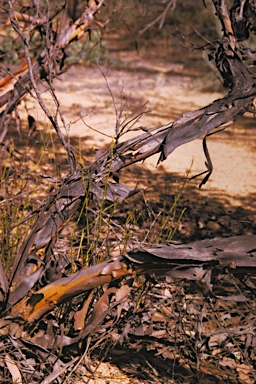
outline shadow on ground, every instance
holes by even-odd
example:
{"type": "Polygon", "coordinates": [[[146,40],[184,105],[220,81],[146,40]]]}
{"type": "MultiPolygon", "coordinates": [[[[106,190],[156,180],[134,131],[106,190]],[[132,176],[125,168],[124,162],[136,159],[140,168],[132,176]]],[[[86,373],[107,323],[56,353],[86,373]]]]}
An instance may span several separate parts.
{"type": "MultiPolygon", "coordinates": [[[[220,300],[202,294],[200,284],[195,286],[189,282],[174,286],[167,281],[150,278],[138,288],[148,286],[147,294],[141,296],[139,307],[136,303],[134,308],[137,318],[132,320],[137,327],[144,323],[148,325],[153,313],[172,306],[169,317],[152,320],[152,327],[156,322],[159,329],[172,333],[176,329],[179,334],[173,343],[167,338],[133,334],[127,338],[126,343],[112,348],[107,357],[110,362],[116,365],[131,378],[136,378],[142,383],[154,383],[158,380],[162,383],[194,383],[219,383],[223,382],[213,357],[199,348],[207,344],[215,331],[214,323],[218,324],[220,339],[230,328],[244,323],[245,328],[255,321],[255,311],[252,306],[253,288],[249,302],[242,303],[220,304],[220,300]],[[198,324],[204,324],[205,331],[208,336],[201,340],[199,336],[198,324]],[[173,289],[171,297],[162,296],[163,289],[173,289]],[[189,335],[187,325],[191,322],[191,330],[189,335]],[[211,356],[207,362],[203,359],[206,355],[211,356]],[[215,317],[216,313],[220,314],[220,318],[215,317]]],[[[255,216],[255,195],[251,194],[241,198],[239,207],[230,204],[228,196],[212,191],[206,186],[202,189],[198,189],[201,179],[186,180],[176,174],[164,172],[161,167],[153,172],[142,165],[133,166],[122,171],[120,177],[120,182],[139,189],[138,193],[126,201],[117,205],[112,218],[121,228],[129,226],[130,235],[137,242],[160,242],[173,240],[184,242],[219,236],[224,237],[247,234],[256,234],[255,216]]],[[[68,170],[66,155],[54,133],[40,131],[30,132],[25,129],[19,133],[12,125],[7,139],[13,142],[15,150],[10,155],[2,145],[2,154],[6,154],[13,175],[22,173],[21,167],[25,165],[24,175],[30,172],[45,173],[52,177],[62,177],[68,170]]],[[[238,382],[229,375],[229,366],[237,364],[236,374],[242,362],[247,362],[246,367],[251,367],[253,356],[253,343],[246,349],[247,332],[243,331],[244,339],[234,342],[235,336],[225,337],[223,346],[219,339],[215,347],[210,346],[209,351],[216,353],[220,362],[227,365],[226,376],[229,383],[238,382]],[[233,355],[242,351],[239,359],[233,355]]],[[[79,161],[85,166],[94,161],[94,151],[86,147],[80,138],[73,137],[71,143],[76,152],[79,161]]],[[[130,320],[128,308],[126,316],[122,316],[118,331],[122,332],[130,320]]],[[[47,192],[51,189],[52,183],[44,179],[44,186],[48,184],[47,192]]],[[[241,283],[233,281],[230,292],[241,283]]],[[[113,235],[108,237],[108,242],[118,241],[113,235]]],[[[59,187],[54,185],[55,191],[59,187]]],[[[112,334],[115,327],[111,327],[112,334]]],[[[130,310],[130,316],[134,315],[130,310]]]]}

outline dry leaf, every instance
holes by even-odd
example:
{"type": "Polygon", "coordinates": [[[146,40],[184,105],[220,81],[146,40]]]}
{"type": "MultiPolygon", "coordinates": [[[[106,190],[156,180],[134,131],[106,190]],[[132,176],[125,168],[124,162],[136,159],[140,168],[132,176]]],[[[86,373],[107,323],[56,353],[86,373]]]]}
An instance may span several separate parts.
{"type": "Polygon", "coordinates": [[[236,371],[238,372],[239,378],[240,379],[242,383],[247,384],[254,384],[255,382],[255,381],[251,379],[249,375],[251,372],[251,375],[254,371],[253,367],[251,365],[241,364],[238,367],[237,365],[236,371]]]}
{"type": "Polygon", "coordinates": [[[82,331],[80,330],[84,329],[85,320],[89,307],[90,304],[92,300],[93,294],[93,290],[89,295],[87,299],[85,301],[81,310],[77,311],[74,315],[74,329],[77,330],[82,331]]]}
{"type": "Polygon", "coordinates": [[[12,378],[14,384],[22,384],[22,377],[20,372],[17,366],[17,365],[13,359],[12,359],[7,353],[5,357],[5,362],[7,367],[9,370],[11,374],[12,378]]]}

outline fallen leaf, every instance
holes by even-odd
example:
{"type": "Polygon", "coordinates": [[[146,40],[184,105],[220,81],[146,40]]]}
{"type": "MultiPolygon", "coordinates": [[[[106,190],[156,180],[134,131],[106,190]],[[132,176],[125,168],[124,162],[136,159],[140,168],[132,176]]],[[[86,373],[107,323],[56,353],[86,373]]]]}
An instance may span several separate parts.
{"type": "Polygon", "coordinates": [[[22,379],[21,374],[14,360],[7,354],[6,353],[5,360],[6,365],[10,372],[12,377],[13,383],[18,384],[22,384],[22,379]]]}

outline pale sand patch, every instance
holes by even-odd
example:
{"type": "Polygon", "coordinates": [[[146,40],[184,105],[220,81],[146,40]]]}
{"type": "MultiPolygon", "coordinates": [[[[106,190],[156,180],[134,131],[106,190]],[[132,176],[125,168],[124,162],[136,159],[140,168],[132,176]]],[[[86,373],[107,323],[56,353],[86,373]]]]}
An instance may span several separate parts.
{"type": "MultiPolygon", "coordinates": [[[[206,106],[216,99],[223,97],[219,92],[208,93],[193,89],[193,84],[197,84],[198,80],[187,76],[175,75],[168,75],[154,72],[129,71],[101,68],[108,80],[108,86],[102,74],[98,68],[87,68],[81,67],[75,67],[55,81],[55,86],[66,121],[70,126],[70,135],[81,137],[82,145],[98,148],[111,143],[111,138],[114,134],[116,121],[115,108],[119,113],[122,102],[125,106],[126,113],[129,114],[147,102],[150,111],[144,115],[136,125],[150,128],[168,123],[185,112],[206,106]],[[116,106],[114,106],[108,87],[112,93],[116,106]],[[104,134],[93,131],[89,126],[104,134]],[[83,121],[78,117],[83,116],[83,121]]],[[[208,146],[213,164],[214,170],[209,182],[201,191],[211,194],[225,193],[232,204],[240,204],[240,199],[256,192],[256,172],[255,129],[242,127],[243,122],[241,118],[236,124],[208,138],[208,146]]],[[[162,164],[165,170],[184,175],[191,166],[193,160],[191,175],[205,171],[205,158],[202,147],[202,137],[176,149],[162,164]]],[[[145,162],[150,168],[154,169],[158,159],[158,154],[145,162]]],[[[139,131],[126,134],[123,138],[124,140],[140,133],[139,131]]],[[[253,118],[248,116],[249,121],[253,124],[253,118]]]]}
{"type": "MultiPolygon", "coordinates": [[[[216,99],[223,97],[219,92],[208,93],[194,89],[200,81],[196,78],[159,72],[151,72],[133,71],[102,68],[90,68],[80,66],[74,67],[54,81],[54,86],[60,103],[60,107],[71,137],[79,138],[81,147],[89,149],[100,149],[110,144],[115,133],[116,118],[115,107],[118,114],[123,107],[124,110],[122,120],[147,102],[148,112],[142,116],[136,125],[151,128],[168,123],[179,117],[182,113],[204,107],[216,99]],[[101,72],[105,74],[108,84],[101,72]],[[112,96],[115,102],[114,106],[112,96]]],[[[246,199],[253,205],[253,196],[256,192],[256,152],[254,120],[251,115],[246,118],[241,118],[232,126],[208,138],[207,142],[214,169],[209,181],[202,189],[202,196],[217,195],[223,195],[232,205],[241,205],[241,199],[246,199]],[[246,120],[247,127],[243,126],[246,120]]],[[[187,170],[191,168],[191,175],[195,175],[206,170],[201,137],[176,149],[162,164],[164,170],[184,176],[187,170]]],[[[49,122],[37,105],[35,101],[31,100],[26,104],[29,111],[41,125],[40,129],[53,130],[49,122]]],[[[45,91],[42,95],[53,115],[56,110],[49,93],[45,91]]],[[[159,155],[148,158],[142,166],[148,166],[151,170],[155,169],[159,155]]],[[[125,134],[121,141],[128,139],[143,132],[139,130],[125,134]]],[[[20,109],[21,116],[25,118],[24,110],[20,109]]],[[[203,177],[198,180],[198,186],[203,177]]]]}
{"type": "Polygon", "coordinates": [[[98,366],[94,373],[92,374],[87,371],[86,370],[83,365],[80,365],[78,369],[81,371],[82,378],[75,381],[76,384],[105,384],[109,383],[114,384],[141,384],[145,383],[137,379],[128,377],[124,374],[115,366],[104,362],[100,362],[102,363],[98,363],[98,366]],[[84,370],[84,375],[83,373],[84,370]]]}

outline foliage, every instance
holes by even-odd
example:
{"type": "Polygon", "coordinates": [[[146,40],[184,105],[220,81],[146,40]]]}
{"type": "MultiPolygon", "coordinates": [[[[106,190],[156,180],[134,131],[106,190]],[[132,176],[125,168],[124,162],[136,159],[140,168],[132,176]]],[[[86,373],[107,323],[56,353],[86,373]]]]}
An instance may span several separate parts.
{"type": "Polygon", "coordinates": [[[22,42],[18,39],[14,39],[13,36],[13,31],[11,27],[6,27],[4,36],[1,38],[0,49],[1,54],[0,57],[1,62],[11,63],[16,64],[18,64],[21,56],[24,55],[22,42]]]}
{"type": "Polygon", "coordinates": [[[87,36],[75,42],[71,45],[67,47],[66,52],[67,57],[66,60],[66,64],[71,66],[77,64],[89,65],[93,64],[98,63],[108,62],[108,53],[106,45],[102,39],[100,32],[94,31],[90,39],[88,40],[87,36]]]}

